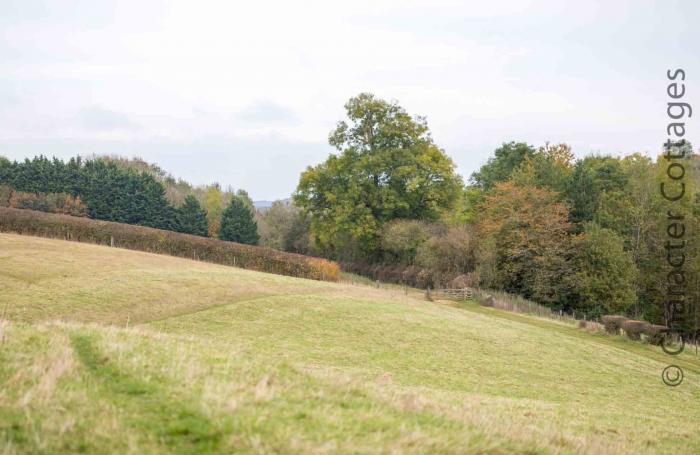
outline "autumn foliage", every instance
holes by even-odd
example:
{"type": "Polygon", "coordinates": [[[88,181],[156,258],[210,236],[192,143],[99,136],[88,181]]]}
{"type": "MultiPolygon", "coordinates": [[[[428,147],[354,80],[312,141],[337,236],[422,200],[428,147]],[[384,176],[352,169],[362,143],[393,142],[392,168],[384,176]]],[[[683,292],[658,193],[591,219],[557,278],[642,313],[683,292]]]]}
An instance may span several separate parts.
{"type": "Polygon", "coordinates": [[[76,216],[87,216],[88,209],[79,196],[75,197],[68,193],[38,193],[17,191],[6,185],[0,185],[0,206],[7,207],[36,210],[52,213],[58,213],[76,216]]]}
{"type": "Polygon", "coordinates": [[[522,295],[543,303],[562,301],[562,275],[568,270],[567,259],[569,255],[569,231],[568,210],[564,203],[560,202],[557,193],[551,190],[532,186],[521,186],[509,181],[496,184],[492,192],[486,195],[480,207],[480,215],[477,221],[477,231],[482,241],[480,252],[481,276],[491,286],[522,295]]]}

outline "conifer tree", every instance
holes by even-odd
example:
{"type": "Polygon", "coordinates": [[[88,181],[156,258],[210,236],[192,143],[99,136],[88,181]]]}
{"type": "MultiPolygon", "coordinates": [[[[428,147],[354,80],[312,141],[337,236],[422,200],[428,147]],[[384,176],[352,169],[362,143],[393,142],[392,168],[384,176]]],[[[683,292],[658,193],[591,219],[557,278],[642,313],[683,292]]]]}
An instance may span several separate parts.
{"type": "Polygon", "coordinates": [[[195,197],[191,195],[186,196],[184,204],[178,209],[178,222],[177,231],[202,236],[208,236],[208,227],[207,214],[195,197]]]}
{"type": "Polygon", "coordinates": [[[257,230],[257,225],[252,210],[240,196],[234,196],[222,215],[219,236],[220,239],[247,244],[258,245],[259,237],[257,230]]]}

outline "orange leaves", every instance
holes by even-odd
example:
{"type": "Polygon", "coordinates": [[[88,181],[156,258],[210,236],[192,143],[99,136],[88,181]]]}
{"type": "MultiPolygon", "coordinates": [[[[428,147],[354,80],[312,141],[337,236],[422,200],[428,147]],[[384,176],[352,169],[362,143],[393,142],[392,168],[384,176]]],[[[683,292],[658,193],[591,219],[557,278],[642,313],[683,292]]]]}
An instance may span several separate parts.
{"type": "Polygon", "coordinates": [[[567,233],[571,227],[568,221],[568,209],[563,203],[558,201],[558,194],[553,191],[532,186],[520,186],[511,181],[497,184],[492,192],[486,196],[480,206],[480,216],[477,222],[481,236],[488,237],[502,230],[507,225],[514,229],[533,229],[543,234],[560,235],[567,233]]]}

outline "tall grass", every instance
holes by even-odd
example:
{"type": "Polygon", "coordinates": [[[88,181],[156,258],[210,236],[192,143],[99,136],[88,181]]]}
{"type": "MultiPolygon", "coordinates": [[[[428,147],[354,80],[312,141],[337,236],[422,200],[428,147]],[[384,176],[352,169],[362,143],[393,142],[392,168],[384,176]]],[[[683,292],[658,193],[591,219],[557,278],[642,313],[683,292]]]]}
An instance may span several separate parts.
{"type": "Polygon", "coordinates": [[[227,265],[265,272],[317,280],[338,281],[340,277],[340,270],[336,262],[259,247],[152,228],[28,210],[0,207],[0,231],[106,245],[135,250],[181,257],[227,265]]]}

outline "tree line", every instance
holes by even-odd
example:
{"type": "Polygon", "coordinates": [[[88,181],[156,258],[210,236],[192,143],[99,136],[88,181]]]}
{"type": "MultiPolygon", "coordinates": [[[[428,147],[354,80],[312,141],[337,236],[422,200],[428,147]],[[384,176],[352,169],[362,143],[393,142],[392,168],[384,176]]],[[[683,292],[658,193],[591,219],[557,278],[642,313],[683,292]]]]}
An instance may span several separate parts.
{"type": "Polygon", "coordinates": [[[206,200],[202,204],[194,192],[184,196],[181,204],[175,205],[167,198],[165,181],[151,171],[130,166],[128,161],[104,157],[95,157],[87,160],[77,157],[64,161],[57,158],[49,159],[43,155],[19,162],[0,158],[0,185],[5,189],[0,194],[10,194],[4,205],[9,205],[13,192],[32,194],[32,198],[23,197],[17,198],[29,208],[51,211],[52,204],[44,203],[64,194],[77,199],[86,207],[86,216],[96,219],[145,226],[202,236],[208,236],[248,244],[258,244],[257,228],[253,213],[252,203],[245,192],[231,195],[224,208],[224,196],[218,186],[214,185],[205,192],[206,200]],[[207,210],[207,205],[213,206],[214,210],[207,210]]]}
{"type": "MultiPolygon", "coordinates": [[[[303,172],[293,200],[308,228],[310,250],[342,262],[348,268],[374,277],[426,287],[479,286],[515,293],[558,310],[596,317],[614,312],[661,323],[665,319],[662,303],[669,271],[666,263],[665,234],[668,203],[660,194],[659,183],[665,178],[666,162],[662,155],[655,160],[638,153],[622,157],[592,155],[576,159],[567,144],[547,144],[537,147],[521,142],[507,142],[498,147],[491,158],[464,183],[456,173],[454,163],[432,140],[425,118],[411,116],[395,102],[388,102],[364,93],[346,103],[347,120],[339,122],[329,137],[329,143],[337,149],[326,161],[303,172]]],[[[693,231],[700,217],[700,199],[697,192],[699,159],[689,142],[675,144],[684,156],[688,196],[682,203],[687,216],[686,229],[693,231]]],[[[686,263],[688,276],[698,276],[700,263],[695,254],[686,263]]],[[[690,296],[700,293],[699,280],[689,280],[687,287],[690,296]]],[[[688,250],[697,252],[697,241],[689,239],[688,250]]]]}

